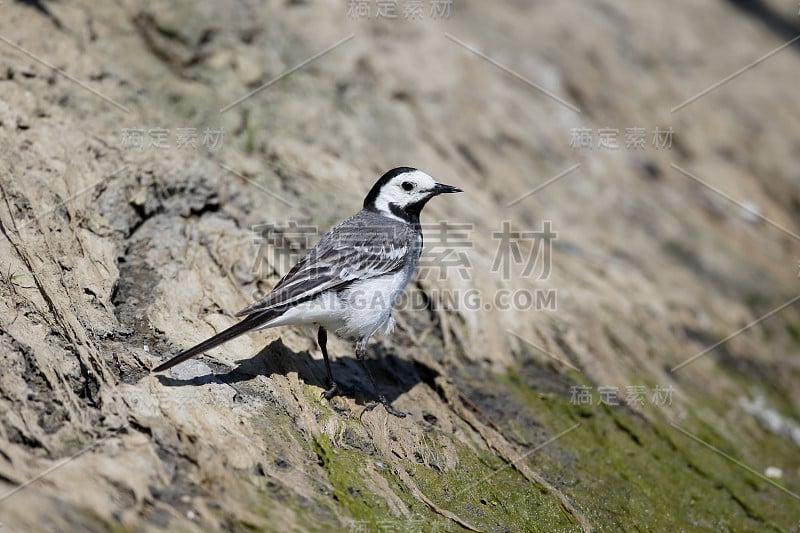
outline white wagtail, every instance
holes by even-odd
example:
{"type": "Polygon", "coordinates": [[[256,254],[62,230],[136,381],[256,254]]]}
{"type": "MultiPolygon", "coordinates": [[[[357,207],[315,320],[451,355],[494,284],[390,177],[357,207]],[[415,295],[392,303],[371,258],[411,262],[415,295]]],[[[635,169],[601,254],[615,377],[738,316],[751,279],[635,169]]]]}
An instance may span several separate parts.
{"type": "MultiPolygon", "coordinates": [[[[330,388],[322,394],[329,399],[337,393],[338,388],[332,374],[326,346],[328,329],[343,339],[355,341],[355,355],[362,364],[379,400],[390,414],[401,417],[407,414],[393,408],[379,391],[365,361],[367,340],[384,324],[393,325],[391,310],[413,274],[422,249],[421,210],[430,199],[439,194],[461,192],[459,188],[435,182],[432,177],[414,168],[400,167],[388,171],[376,182],[365,199],[361,211],[329,230],[311,251],[290,270],[265,297],[236,314],[245,318],[236,324],[154,368],[152,372],[160,372],[249,331],[285,325],[318,326],[317,339],[323,356],[330,388]]],[[[378,404],[372,403],[367,410],[378,404]]]]}

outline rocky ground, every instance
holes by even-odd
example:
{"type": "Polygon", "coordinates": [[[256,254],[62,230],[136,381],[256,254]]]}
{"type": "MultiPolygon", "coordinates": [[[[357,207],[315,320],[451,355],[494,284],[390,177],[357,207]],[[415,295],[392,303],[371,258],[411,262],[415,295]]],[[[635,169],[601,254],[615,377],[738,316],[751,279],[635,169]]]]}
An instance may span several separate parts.
{"type": "Polygon", "coordinates": [[[0,2],[0,531],[430,531],[797,531],[800,523],[800,160],[797,120],[800,24],[796,3],[771,1],[653,2],[451,2],[425,1],[418,17],[400,0],[393,19],[374,2],[297,1],[0,2]],[[379,408],[360,415],[371,399],[349,344],[333,339],[334,371],[351,391],[330,401],[320,399],[325,373],[312,331],[283,328],[246,335],[158,377],[148,368],[234,322],[233,314],[271,287],[316,234],[358,209],[365,192],[382,172],[398,165],[413,165],[467,192],[433,201],[425,210],[427,260],[397,316],[398,331],[370,343],[371,368],[396,407],[412,415],[395,419],[379,408]]]}

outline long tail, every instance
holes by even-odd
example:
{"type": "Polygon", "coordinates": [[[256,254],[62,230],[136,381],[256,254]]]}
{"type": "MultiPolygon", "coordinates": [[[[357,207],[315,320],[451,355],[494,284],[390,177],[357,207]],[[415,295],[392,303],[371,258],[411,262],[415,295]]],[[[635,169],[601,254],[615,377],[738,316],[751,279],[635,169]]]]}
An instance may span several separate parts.
{"type": "Polygon", "coordinates": [[[281,313],[273,310],[266,310],[259,313],[254,313],[239,322],[193,347],[186,350],[151,370],[151,372],[160,372],[168,369],[194,356],[207,351],[221,344],[239,336],[262,325],[281,313]]]}

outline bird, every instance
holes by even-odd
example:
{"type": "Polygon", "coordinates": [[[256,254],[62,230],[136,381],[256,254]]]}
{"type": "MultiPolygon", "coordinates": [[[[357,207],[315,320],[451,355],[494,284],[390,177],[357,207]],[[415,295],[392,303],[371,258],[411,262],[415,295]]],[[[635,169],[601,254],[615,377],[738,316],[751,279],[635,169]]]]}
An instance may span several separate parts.
{"type": "Polygon", "coordinates": [[[308,326],[317,328],[317,341],[323,356],[329,387],[321,395],[328,400],[341,391],[332,374],[327,346],[328,330],[343,339],[354,342],[355,357],[362,365],[378,400],[368,405],[362,413],[382,404],[389,414],[402,418],[408,414],[394,408],[379,390],[365,360],[368,339],[385,324],[389,332],[395,323],[390,313],[414,273],[422,251],[423,241],[420,220],[421,211],[432,198],[442,194],[463,192],[461,188],[436,182],[430,175],[413,167],[397,167],[388,171],[377,180],[366,196],[361,210],[329,230],[308,253],[299,260],[264,297],[234,315],[243,318],[232,326],[188,349],[152,369],[153,373],[161,372],[247,332],[280,326],[308,326]]]}

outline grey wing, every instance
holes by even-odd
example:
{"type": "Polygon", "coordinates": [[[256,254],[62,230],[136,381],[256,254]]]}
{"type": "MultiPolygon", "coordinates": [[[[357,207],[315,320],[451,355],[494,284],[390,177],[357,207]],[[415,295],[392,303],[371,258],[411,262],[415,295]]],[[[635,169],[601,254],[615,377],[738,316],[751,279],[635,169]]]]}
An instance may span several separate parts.
{"type": "Polygon", "coordinates": [[[399,235],[397,227],[377,228],[349,227],[342,224],[324,236],[316,246],[291,269],[265,297],[239,312],[236,316],[248,315],[252,313],[299,303],[313,298],[325,291],[341,289],[357,280],[381,276],[402,269],[412,244],[409,234],[405,230],[399,235]]]}

